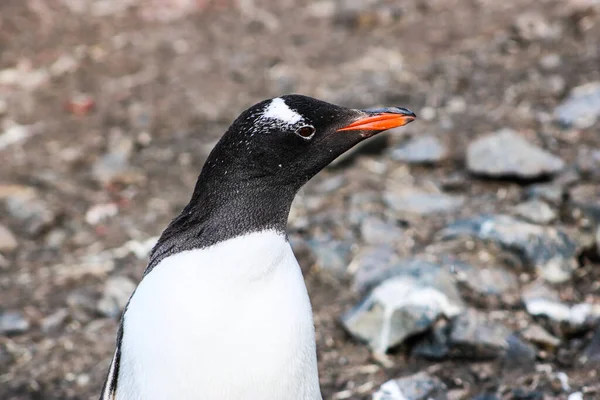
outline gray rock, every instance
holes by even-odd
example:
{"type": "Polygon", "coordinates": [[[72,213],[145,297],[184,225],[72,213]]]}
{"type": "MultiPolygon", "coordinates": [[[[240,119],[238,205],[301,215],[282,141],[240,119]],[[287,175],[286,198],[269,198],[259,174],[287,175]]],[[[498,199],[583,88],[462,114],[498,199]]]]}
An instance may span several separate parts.
{"type": "Polygon", "coordinates": [[[442,160],[447,156],[448,152],[447,148],[434,136],[422,136],[414,139],[401,147],[396,148],[391,151],[390,155],[393,160],[401,161],[413,164],[433,164],[442,160]]]}
{"type": "Polygon", "coordinates": [[[446,213],[456,210],[464,204],[464,197],[449,195],[442,193],[434,193],[417,188],[405,187],[399,187],[394,190],[385,190],[383,199],[385,203],[395,214],[399,218],[404,218],[411,215],[422,216],[431,214],[446,213]]]}
{"type": "Polygon", "coordinates": [[[18,247],[18,243],[16,239],[10,230],[4,225],[0,224],[0,252],[12,252],[18,247]]]}
{"type": "Polygon", "coordinates": [[[504,267],[490,266],[473,266],[469,264],[461,263],[453,263],[453,267],[458,280],[476,293],[483,296],[499,296],[507,293],[519,291],[519,283],[517,278],[514,273],[507,271],[504,267]]]}
{"type": "Polygon", "coordinates": [[[586,303],[582,303],[570,306],[561,302],[558,293],[542,282],[536,281],[524,288],[522,292],[522,299],[528,313],[533,316],[545,316],[556,322],[569,324],[574,329],[580,328],[589,323],[591,319],[596,318],[600,315],[600,307],[586,303]]]}
{"type": "Polygon", "coordinates": [[[554,221],[557,216],[556,212],[546,203],[540,200],[534,199],[517,205],[514,209],[515,214],[523,219],[533,223],[546,225],[554,221]]]}
{"type": "Polygon", "coordinates": [[[509,329],[498,323],[490,322],[485,315],[473,309],[469,309],[454,319],[452,324],[452,328],[449,339],[450,353],[452,357],[486,360],[496,358],[505,354],[509,347],[507,339],[511,333],[509,329]]]}
{"type": "Polygon", "coordinates": [[[416,374],[398,379],[388,381],[382,385],[378,391],[373,396],[373,400],[448,400],[446,393],[447,389],[443,382],[437,378],[425,372],[421,372],[416,374]]]}
{"type": "Polygon", "coordinates": [[[441,360],[449,356],[450,348],[449,337],[452,327],[451,322],[445,319],[439,319],[433,327],[430,332],[423,336],[412,349],[412,355],[425,358],[431,360],[441,360]]]}
{"type": "Polygon", "coordinates": [[[516,369],[521,370],[533,371],[535,369],[535,365],[537,354],[536,348],[524,341],[518,336],[514,334],[510,334],[506,339],[508,346],[508,348],[503,356],[503,368],[512,371],[516,369]]]}
{"type": "Polygon", "coordinates": [[[322,240],[314,239],[307,241],[307,244],[310,249],[312,258],[314,261],[314,265],[319,271],[324,272],[334,277],[341,278],[346,276],[348,264],[350,260],[352,243],[350,241],[328,240],[322,240]]]}
{"type": "Polygon", "coordinates": [[[533,179],[548,175],[552,175],[562,171],[565,165],[561,159],[530,143],[512,129],[503,129],[498,132],[481,137],[470,143],[467,149],[467,166],[470,172],[478,175],[497,178],[506,177],[516,177],[524,179],[533,179]]]}
{"type": "Polygon", "coordinates": [[[394,249],[387,245],[374,246],[362,248],[355,256],[348,267],[348,271],[353,275],[353,289],[358,292],[365,292],[389,277],[393,276],[394,271],[398,258],[394,249]]]}
{"type": "Polygon", "coordinates": [[[600,323],[596,328],[596,329],[591,341],[584,351],[583,357],[582,361],[587,364],[588,363],[595,363],[600,364],[600,323]]]}
{"type": "Polygon", "coordinates": [[[15,335],[20,334],[26,332],[30,327],[30,323],[24,318],[20,312],[12,311],[0,311],[0,336],[6,335],[4,336],[15,335]]]}
{"type": "Polygon", "coordinates": [[[108,279],[105,285],[103,294],[97,305],[97,310],[104,316],[112,318],[119,318],[136,286],[129,278],[122,276],[116,276],[108,279]]]}
{"type": "Polygon", "coordinates": [[[540,40],[548,40],[557,38],[560,34],[560,30],[559,26],[551,24],[544,18],[543,14],[536,12],[526,12],[518,15],[513,26],[514,31],[519,39],[528,42],[540,40]]]}
{"type": "Polygon", "coordinates": [[[526,340],[537,345],[547,348],[552,349],[557,347],[560,343],[560,339],[552,335],[542,327],[537,324],[529,324],[521,333],[522,337],[526,340]]]}
{"type": "Polygon", "coordinates": [[[553,183],[545,183],[543,184],[536,184],[529,186],[526,190],[526,195],[528,199],[539,199],[547,202],[551,204],[556,206],[561,204],[565,193],[564,186],[553,183]]]}
{"type": "Polygon", "coordinates": [[[347,218],[351,225],[359,225],[364,219],[377,212],[382,206],[382,202],[380,194],[372,191],[360,191],[351,195],[348,202],[347,218]]]}
{"type": "Polygon", "coordinates": [[[591,127],[600,116],[600,82],[592,82],[577,87],[572,90],[568,98],[561,103],[554,111],[555,120],[562,125],[566,127],[573,127],[581,129],[585,129],[591,127]]]}
{"type": "Polygon", "coordinates": [[[560,229],[552,227],[544,227],[527,223],[506,215],[483,215],[473,218],[456,221],[440,232],[442,239],[452,239],[465,236],[491,242],[512,253],[520,259],[524,265],[534,269],[546,280],[554,283],[563,282],[569,279],[577,265],[575,258],[577,249],[576,243],[570,239],[568,235],[560,229]]]}
{"type": "Polygon", "coordinates": [[[433,325],[440,316],[452,317],[459,314],[464,306],[462,300],[451,275],[440,266],[419,264],[409,262],[397,266],[393,277],[380,284],[357,306],[343,316],[342,321],[346,329],[354,336],[367,342],[371,349],[380,354],[401,343],[408,337],[424,331],[433,325]]]}
{"type": "Polygon", "coordinates": [[[6,191],[0,196],[4,199],[8,213],[14,218],[20,221],[25,232],[33,237],[45,231],[57,221],[59,215],[55,209],[54,209],[41,198],[35,189],[27,187],[14,185],[5,187],[6,191]]]}
{"type": "Polygon", "coordinates": [[[69,317],[69,313],[67,309],[60,309],[50,315],[49,315],[42,319],[41,323],[41,327],[42,331],[46,332],[50,332],[57,331],[63,324],[67,319],[69,317]]]}
{"type": "Polygon", "coordinates": [[[134,146],[134,142],[132,138],[125,136],[120,131],[116,130],[110,134],[108,151],[93,164],[92,169],[92,174],[95,180],[104,185],[108,185],[117,182],[126,184],[140,182],[144,180],[144,176],[136,169],[130,165],[130,160],[133,153],[134,146]]]}
{"type": "Polygon", "coordinates": [[[596,181],[600,180],[600,150],[587,147],[581,147],[578,151],[576,162],[577,171],[585,178],[596,181]]]}
{"type": "Polygon", "coordinates": [[[384,221],[382,219],[375,217],[367,217],[361,222],[360,231],[362,239],[366,244],[373,245],[387,244],[392,245],[398,242],[403,237],[403,229],[392,223],[384,221]]]}

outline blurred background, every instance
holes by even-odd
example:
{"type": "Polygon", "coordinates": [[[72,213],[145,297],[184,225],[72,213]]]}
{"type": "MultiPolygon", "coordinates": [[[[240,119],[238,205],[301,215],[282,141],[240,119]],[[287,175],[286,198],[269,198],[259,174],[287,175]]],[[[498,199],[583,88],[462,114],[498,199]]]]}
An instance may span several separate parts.
{"type": "Polygon", "coordinates": [[[0,5],[0,399],[97,399],[112,356],[119,315],[144,269],[149,250],[164,227],[188,201],[199,170],[216,140],[243,109],[266,98],[294,92],[353,107],[400,106],[414,110],[420,119],[408,127],[375,137],[318,175],[299,193],[290,216],[290,239],[303,269],[315,312],[322,391],[325,399],[384,399],[385,389],[404,394],[387,399],[570,399],[600,399],[600,282],[597,224],[600,217],[600,2],[596,0],[320,0],[1,0],[0,5]]]}

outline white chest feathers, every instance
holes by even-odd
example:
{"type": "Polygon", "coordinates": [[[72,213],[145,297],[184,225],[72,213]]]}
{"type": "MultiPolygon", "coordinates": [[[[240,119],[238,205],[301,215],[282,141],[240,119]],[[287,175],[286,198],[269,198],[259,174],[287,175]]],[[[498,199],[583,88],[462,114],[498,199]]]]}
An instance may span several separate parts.
{"type": "Polygon", "coordinates": [[[193,400],[314,400],[321,399],[318,378],[314,331],[311,308],[301,272],[291,249],[284,236],[273,231],[264,231],[228,240],[206,249],[187,251],[164,259],[143,279],[132,298],[125,316],[124,332],[116,396],[117,400],[163,400],[168,399],[193,400]]]}

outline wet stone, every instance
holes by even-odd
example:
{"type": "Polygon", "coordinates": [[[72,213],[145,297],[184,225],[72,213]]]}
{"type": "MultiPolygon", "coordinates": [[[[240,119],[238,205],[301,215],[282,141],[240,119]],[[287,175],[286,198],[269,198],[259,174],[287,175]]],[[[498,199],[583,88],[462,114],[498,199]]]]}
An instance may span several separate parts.
{"type": "Polygon", "coordinates": [[[392,277],[375,287],[371,293],[358,305],[343,316],[342,321],[345,327],[353,336],[368,343],[369,347],[376,353],[383,353],[389,349],[401,343],[408,337],[426,330],[434,324],[440,316],[451,317],[458,315],[464,307],[463,302],[453,280],[453,276],[439,266],[432,264],[405,263],[397,266],[392,277]]]}
{"type": "Polygon", "coordinates": [[[447,156],[448,152],[447,148],[434,136],[424,136],[416,138],[401,146],[392,150],[390,156],[393,160],[405,162],[412,164],[434,164],[443,160],[447,156]]]}
{"type": "Polygon", "coordinates": [[[128,302],[130,297],[136,286],[129,278],[122,276],[116,276],[108,279],[105,285],[103,294],[97,305],[97,310],[101,315],[112,318],[118,318],[121,314],[128,302]]]}
{"type": "Polygon", "coordinates": [[[568,98],[555,108],[554,113],[555,120],[560,124],[566,127],[573,127],[581,129],[591,128],[600,116],[600,82],[592,82],[577,87],[572,90],[568,98]]]}
{"type": "Polygon", "coordinates": [[[565,164],[561,159],[527,141],[515,131],[510,129],[503,129],[495,133],[486,135],[477,139],[470,143],[467,149],[467,167],[471,173],[481,176],[496,178],[507,178],[516,177],[522,179],[534,179],[555,174],[563,170],[565,164]]]}
{"type": "Polygon", "coordinates": [[[540,200],[534,199],[517,205],[514,209],[515,214],[525,220],[536,224],[540,224],[544,225],[553,222],[557,216],[555,211],[546,203],[540,200]]]}
{"type": "Polygon", "coordinates": [[[0,336],[7,335],[5,336],[13,335],[17,335],[26,332],[30,327],[30,323],[24,318],[20,312],[14,311],[0,311],[0,336]]]}
{"type": "Polygon", "coordinates": [[[447,389],[443,382],[437,378],[425,372],[421,372],[416,374],[398,379],[388,381],[382,385],[378,391],[373,396],[373,400],[448,400],[446,393],[447,389]]]}
{"type": "Polygon", "coordinates": [[[442,239],[454,239],[460,237],[472,237],[487,242],[491,242],[512,253],[520,259],[524,265],[536,270],[538,274],[548,281],[555,283],[563,282],[569,279],[577,265],[575,258],[577,247],[575,242],[563,231],[554,227],[545,227],[531,224],[506,215],[489,215],[485,214],[478,217],[456,221],[441,231],[442,239]]]}
{"type": "Polygon", "coordinates": [[[392,245],[400,240],[403,235],[403,229],[392,223],[388,222],[376,217],[366,217],[361,223],[360,230],[362,239],[365,243],[370,245],[387,244],[392,245]]]}

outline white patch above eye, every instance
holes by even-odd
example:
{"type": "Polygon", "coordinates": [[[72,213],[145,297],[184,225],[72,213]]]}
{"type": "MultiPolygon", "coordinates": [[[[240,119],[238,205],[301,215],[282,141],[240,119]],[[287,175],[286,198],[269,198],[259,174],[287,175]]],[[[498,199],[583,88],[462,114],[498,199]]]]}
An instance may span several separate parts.
{"type": "Polygon", "coordinates": [[[293,110],[289,108],[283,99],[279,98],[274,98],[269,104],[264,111],[262,115],[263,118],[274,119],[282,122],[286,124],[294,124],[302,120],[303,120],[302,116],[293,110]]]}

